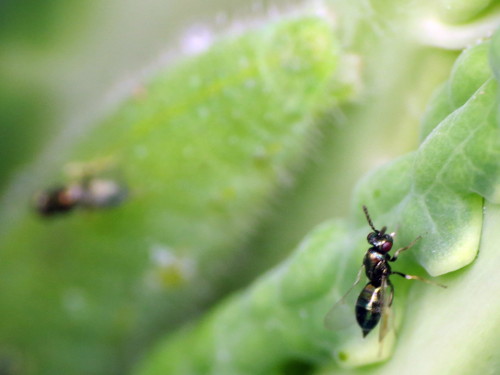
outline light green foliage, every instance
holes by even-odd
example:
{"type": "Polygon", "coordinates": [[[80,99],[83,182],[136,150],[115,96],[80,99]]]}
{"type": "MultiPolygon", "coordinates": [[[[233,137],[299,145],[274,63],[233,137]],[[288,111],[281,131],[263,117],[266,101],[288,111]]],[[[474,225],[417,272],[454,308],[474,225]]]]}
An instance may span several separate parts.
{"type": "Polygon", "coordinates": [[[490,47],[490,43],[486,41],[464,50],[457,60],[452,70],[448,85],[448,97],[452,108],[457,109],[466,103],[471,97],[491,76],[491,69],[488,58],[490,47]]]}
{"type": "Polygon", "coordinates": [[[498,313],[500,301],[493,297],[497,291],[499,281],[498,265],[500,253],[498,251],[498,226],[500,222],[500,207],[486,202],[479,255],[471,266],[448,277],[446,282],[449,288],[444,289],[422,284],[414,285],[407,300],[411,302],[405,314],[405,322],[399,334],[396,352],[391,360],[382,366],[355,372],[360,374],[381,375],[400,375],[403,368],[408,375],[453,373],[457,374],[486,373],[495,374],[500,371],[500,359],[498,355],[498,339],[500,332],[500,319],[498,313]],[[415,357],[418,352],[418,361],[414,362],[415,357]]]}
{"type": "MultiPolygon", "coordinates": [[[[375,333],[363,342],[358,328],[344,332],[329,332],[321,328],[322,317],[353,281],[363,255],[356,248],[365,247],[364,238],[368,230],[361,208],[366,203],[377,226],[388,225],[390,230],[397,229],[398,244],[407,244],[419,235],[423,237],[412,249],[417,261],[433,276],[451,272],[470,264],[477,255],[483,233],[483,199],[494,201],[500,154],[498,127],[496,119],[497,83],[486,71],[487,43],[465,53],[457,61],[446,89],[440,96],[447,95],[450,112],[429,133],[417,150],[375,171],[359,184],[353,205],[357,224],[351,227],[336,223],[327,223],[312,232],[303,242],[292,257],[243,292],[226,301],[200,324],[168,340],[152,355],[138,374],[151,375],[166,373],[191,374],[199,373],[232,374],[281,373],[279,369],[288,360],[299,358],[318,363],[333,355],[343,367],[356,367],[384,360],[394,344],[393,337],[384,341],[383,356],[379,352],[375,333]],[[480,77],[465,77],[461,85],[456,81],[466,75],[468,63],[472,72],[479,67],[480,77]],[[196,343],[194,357],[186,358],[184,353],[196,343]],[[207,343],[199,352],[200,342],[207,343]],[[203,371],[196,367],[201,363],[203,371]]],[[[405,299],[405,286],[397,284],[397,302],[394,310],[401,316],[403,301],[411,301],[412,309],[419,310],[423,306],[423,316],[413,312],[411,316],[420,323],[418,330],[411,330],[408,322],[403,332],[404,340],[418,341],[420,334],[427,339],[421,349],[429,359],[436,349],[431,337],[443,326],[451,332],[470,329],[465,336],[459,335],[463,345],[480,341],[478,332],[471,331],[475,325],[474,310],[479,309],[485,318],[485,331],[499,320],[494,318],[498,306],[484,305],[493,289],[489,287],[477,297],[481,307],[473,307],[467,300],[474,292],[463,293],[481,272],[477,267],[468,276],[445,279],[449,287],[446,291],[436,286],[422,285],[418,288],[433,296],[430,303],[420,298],[405,299]],[[461,314],[466,314],[467,327],[461,326],[461,314]],[[429,314],[430,328],[426,328],[427,320],[425,314],[429,314]],[[442,297],[447,303],[439,302],[442,297]]],[[[464,374],[478,363],[486,370],[498,369],[498,361],[491,360],[491,341],[481,342],[482,349],[471,355],[463,351],[458,366],[452,354],[441,359],[441,370],[453,368],[455,373],[464,374]]],[[[487,239],[483,246],[482,262],[487,263],[495,242],[491,228],[498,215],[494,213],[488,219],[487,239]]],[[[387,366],[394,373],[400,370],[404,359],[398,359],[399,349],[394,360],[401,367],[387,366]]],[[[393,266],[399,270],[404,261],[393,266]]],[[[495,337],[488,333],[488,341],[495,337]]]]}
{"type": "Polygon", "coordinates": [[[495,110],[497,84],[491,79],[475,93],[467,103],[448,116],[426,139],[417,152],[415,159],[413,185],[406,209],[411,217],[418,216],[420,220],[407,220],[402,224],[411,225],[415,231],[426,234],[419,252],[419,260],[431,275],[439,275],[459,269],[472,261],[478,248],[480,236],[483,198],[491,199],[496,187],[496,177],[498,173],[498,156],[500,152],[495,110]]]}
{"type": "Polygon", "coordinates": [[[201,373],[228,374],[236,373],[244,374],[271,373],[296,354],[305,359],[314,360],[324,360],[328,355],[332,334],[323,328],[323,317],[331,302],[322,298],[331,286],[324,281],[331,280],[341,269],[341,264],[335,261],[345,252],[344,234],[346,229],[340,223],[327,223],[312,232],[290,259],[277,269],[258,280],[250,289],[228,300],[216,309],[198,327],[181,332],[176,338],[168,340],[149,360],[147,366],[137,373],[142,375],[166,373],[189,374],[201,373]]]}
{"type": "MultiPolygon", "coordinates": [[[[493,1],[442,1],[431,4],[413,1],[377,1],[325,0],[319,16],[301,16],[294,19],[264,21],[255,29],[217,41],[200,55],[179,58],[177,64],[154,72],[102,120],[91,124],[76,137],[64,137],[65,147],[45,150],[28,171],[7,184],[0,212],[0,367],[5,363],[14,375],[123,375],[205,374],[224,375],[309,373],[385,374],[500,373],[497,353],[500,322],[495,288],[498,284],[499,173],[498,84],[500,77],[500,33],[488,40],[496,9],[493,1]],[[368,227],[361,206],[367,205],[375,225],[396,232],[395,249],[423,237],[393,265],[394,270],[420,275],[439,276],[448,289],[404,280],[394,275],[395,293],[390,332],[380,346],[377,329],[364,340],[357,324],[334,331],[324,328],[325,315],[353,283],[366,250],[368,227]],[[29,192],[79,180],[66,171],[112,179],[128,189],[126,201],[114,209],[78,210],[60,217],[39,218],[28,205],[29,192]],[[414,26],[437,17],[440,35],[424,32],[414,26]],[[471,38],[486,37],[460,53],[426,45],[456,48],[470,43],[471,38]],[[290,243],[310,231],[290,256],[290,243]],[[285,261],[264,274],[279,258],[285,261]],[[324,217],[331,219],[311,230],[324,217]]],[[[10,132],[4,152],[18,162],[38,153],[22,133],[10,132]],[[24,155],[10,155],[24,146],[31,149],[24,155]]],[[[11,46],[11,57],[0,64],[0,79],[5,75],[1,68],[28,58],[11,46]]],[[[7,112],[11,104],[0,106],[0,119],[32,118],[7,112]]],[[[17,112],[31,101],[20,94],[12,99],[17,112]]],[[[53,136],[46,124],[40,131],[42,145],[53,136]]],[[[346,319],[353,319],[352,303],[346,319]]],[[[3,80],[14,87],[15,78],[3,80]]]]}
{"type": "Polygon", "coordinates": [[[477,0],[473,1],[463,0],[440,0],[432,2],[436,8],[443,19],[448,22],[457,23],[471,21],[489,6],[496,2],[493,0],[477,0]]]}
{"type": "Polygon", "coordinates": [[[491,44],[492,42],[492,47],[489,55],[491,63],[493,73],[497,79],[498,81],[500,78],[500,33],[498,32],[492,37],[491,44]]]}
{"type": "Polygon", "coordinates": [[[306,17],[297,20],[282,22],[215,45],[206,54],[183,61],[176,67],[153,76],[113,114],[82,137],[72,141],[69,151],[60,157],[61,164],[47,171],[44,180],[36,182],[38,190],[56,183],[74,182],[62,171],[76,161],[81,164],[71,169],[103,178],[112,178],[128,188],[128,197],[121,207],[111,210],[80,211],[58,217],[42,219],[29,210],[2,238],[0,270],[0,303],[1,336],[26,353],[25,363],[32,361],[36,374],[68,373],[68,365],[72,374],[121,373],[126,365],[109,360],[127,353],[121,345],[145,345],[155,334],[157,324],[174,324],[220,294],[243,282],[240,275],[248,266],[239,262],[242,243],[258,220],[267,210],[277,189],[290,183],[293,171],[300,167],[314,137],[315,120],[332,100],[340,102],[349,90],[346,83],[335,77],[339,51],[330,24],[316,17],[306,17]],[[234,286],[222,285],[228,280],[234,280],[234,286]]]}
{"type": "Polygon", "coordinates": [[[488,59],[490,42],[485,42],[464,50],[455,63],[449,80],[445,83],[441,89],[437,90],[429,105],[422,121],[421,134],[421,140],[424,140],[430,132],[450,114],[455,110],[462,106],[491,76],[491,70],[488,59]]]}
{"type": "MultiPolygon", "coordinates": [[[[445,91],[441,91],[441,95],[449,100],[436,99],[446,107],[451,108],[452,112],[426,137],[415,156],[415,173],[410,197],[405,210],[426,213],[418,216],[423,221],[411,220],[411,225],[417,227],[421,233],[426,233],[419,256],[421,264],[433,275],[443,274],[462,267],[472,261],[479,245],[482,211],[482,197],[497,202],[495,197],[498,169],[498,155],[500,149],[496,116],[496,96],[497,86],[487,69],[488,43],[484,43],[464,52],[455,65],[445,91]],[[435,247],[443,250],[435,251],[435,247]],[[432,208],[428,202],[432,202],[432,208]]],[[[424,129],[429,125],[424,122],[424,129]]]]}

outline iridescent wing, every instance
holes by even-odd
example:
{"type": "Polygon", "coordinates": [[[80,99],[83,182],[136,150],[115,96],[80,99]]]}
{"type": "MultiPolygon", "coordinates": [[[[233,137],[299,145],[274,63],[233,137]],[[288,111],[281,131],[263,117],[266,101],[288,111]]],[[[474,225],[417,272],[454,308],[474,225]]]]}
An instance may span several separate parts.
{"type": "Polygon", "coordinates": [[[355,313],[355,302],[358,294],[353,292],[358,284],[364,271],[364,266],[361,266],[354,283],[342,297],[342,298],[335,303],[326,315],[324,320],[324,324],[327,329],[336,331],[344,329],[356,324],[355,313]]]}

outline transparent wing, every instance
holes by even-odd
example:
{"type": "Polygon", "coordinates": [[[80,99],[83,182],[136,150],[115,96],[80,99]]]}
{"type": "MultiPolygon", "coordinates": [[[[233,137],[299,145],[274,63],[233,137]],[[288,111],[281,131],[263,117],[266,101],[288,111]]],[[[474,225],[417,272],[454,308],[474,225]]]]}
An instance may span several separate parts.
{"type": "Polygon", "coordinates": [[[388,332],[391,326],[392,316],[391,308],[394,292],[394,288],[392,284],[388,278],[384,277],[382,280],[381,289],[381,297],[380,295],[381,303],[381,319],[379,331],[379,342],[382,342],[384,338],[388,332]]]}
{"type": "Polygon", "coordinates": [[[364,270],[364,266],[361,266],[354,283],[338,302],[336,302],[326,315],[324,322],[326,328],[332,330],[336,331],[344,329],[356,324],[355,311],[355,303],[359,293],[353,292],[357,290],[356,286],[358,285],[364,270]]]}

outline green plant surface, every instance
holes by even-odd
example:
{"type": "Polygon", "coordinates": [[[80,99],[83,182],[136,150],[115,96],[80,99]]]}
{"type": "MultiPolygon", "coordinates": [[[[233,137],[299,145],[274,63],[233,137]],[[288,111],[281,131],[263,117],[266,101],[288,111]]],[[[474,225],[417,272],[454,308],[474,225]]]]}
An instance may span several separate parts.
{"type": "Polygon", "coordinates": [[[459,374],[482,373],[497,373],[500,369],[500,359],[497,353],[498,337],[500,333],[500,320],[497,312],[500,307],[498,300],[492,297],[499,282],[496,269],[500,261],[497,249],[498,237],[498,226],[500,222],[500,206],[486,202],[484,209],[484,221],[481,233],[481,240],[478,257],[471,265],[447,278],[448,289],[437,288],[427,285],[414,285],[408,297],[409,304],[405,317],[404,325],[398,334],[398,341],[392,360],[380,367],[358,371],[359,374],[399,374],[403,368],[407,374],[429,374],[450,373],[459,374]],[[418,353],[418,364],[414,363],[414,353],[418,353]],[[406,329],[409,325],[419,329],[406,329]],[[440,353],[436,360],[436,352],[440,353]]]}
{"type": "MultiPolygon", "coordinates": [[[[500,370],[493,343],[500,327],[497,315],[498,303],[487,303],[494,293],[495,277],[485,276],[495,272],[495,250],[496,236],[493,228],[498,225],[499,213],[496,196],[500,142],[497,117],[497,81],[489,74],[478,74],[476,79],[463,80],[463,86],[455,82],[468,70],[466,65],[486,67],[485,63],[475,59],[488,59],[484,49],[490,45],[486,43],[466,52],[455,63],[446,91],[440,91],[453,104],[451,112],[430,131],[416,151],[408,154],[375,171],[359,183],[353,204],[353,219],[352,223],[326,223],[311,233],[302,243],[291,258],[256,282],[250,287],[219,306],[199,324],[165,340],[138,371],[138,375],[151,375],[167,373],[190,374],[204,373],[223,374],[280,374],[287,361],[298,360],[323,363],[333,356],[343,368],[357,368],[382,361],[394,355],[387,367],[360,369],[358,373],[399,373],[411,357],[411,347],[422,351],[426,360],[427,375],[451,370],[456,374],[467,374],[476,367],[491,373],[500,370]],[[443,279],[449,288],[426,285],[418,285],[407,298],[407,286],[397,281],[396,288],[397,304],[394,309],[399,321],[404,320],[398,331],[399,341],[393,335],[380,344],[375,333],[365,341],[354,330],[330,332],[323,327],[323,317],[329,306],[340,297],[354,279],[362,257],[367,226],[361,208],[362,204],[367,204],[376,226],[389,225],[389,230],[396,229],[399,246],[407,244],[421,234],[422,238],[411,250],[415,260],[432,275],[449,274],[471,264],[481,250],[480,261],[443,279]],[[458,341],[463,345],[457,361],[451,342],[458,341]],[[477,328],[475,315],[480,309],[482,325],[477,328]],[[439,366],[433,366],[435,352],[439,352],[439,366]],[[443,331],[438,341],[431,339],[442,327],[443,331]],[[409,317],[404,316],[404,304],[410,310],[409,317]],[[483,222],[485,200],[489,202],[483,222]],[[440,351],[441,344],[449,349],[440,351]]],[[[395,269],[421,273],[408,259],[409,254],[404,254],[395,269]]],[[[419,368],[404,370],[410,373],[421,373],[419,368]]]]}
{"type": "Polygon", "coordinates": [[[473,20],[473,19],[479,15],[487,8],[495,3],[495,1],[491,0],[465,1],[467,0],[440,0],[433,3],[439,14],[445,21],[452,23],[461,23],[473,20]]]}
{"type": "MultiPolygon", "coordinates": [[[[232,31],[205,46],[203,54],[175,56],[175,63],[150,70],[122,100],[101,117],[76,130],[69,124],[54,125],[42,119],[74,110],[61,96],[60,103],[52,103],[55,86],[86,103],[85,91],[101,99],[85,81],[88,63],[99,61],[108,71],[133,70],[142,49],[128,39],[137,30],[128,23],[119,25],[120,44],[101,29],[90,56],[70,55],[82,45],[71,41],[84,24],[73,22],[75,6],[48,8],[47,12],[63,14],[41,36],[29,34],[39,24],[5,23],[6,52],[0,52],[0,120],[20,124],[20,129],[4,128],[1,147],[0,254],[0,371],[13,375],[297,374],[448,373],[500,373],[496,352],[499,327],[496,293],[495,228],[499,227],[499,186],[498,83],[500,75],[500,35],[489,37],[500,22],[496,1],[443,1],[438,2],[326,0],[296,7],[294,15],[259,12],[259,22],[226,24],[232,31]],[[423,237],[394,264],[394,270],[438,279],[447,289],[392,277],[396,289],[389,334],[380,345],[377,329],[364,340],[357,324],[338,330],[325,329],[325,315],[354,282],[366,248],[367,224],[361,206],[366,205],[376,226],[397,232],[395,249],[423,237]],[[112,180],[128,192],[121,205],[107,209],[79,209],[59,217],[41,218],[33,211],[33,193],[60,184],[80,183],[83,175],[112,180]],[[94,51],[115,51],[126,48],[123,66],[94,51]],[[68,64],[77,64],[78,78],[66,76],[71,69],[51,62],[69,54],[68,64]]],[[[91,21],[106,15],[89,3],[84,14],[91,21]]],[[[157,12],[149,20],[163,19],[159,8],[145,1],[142,13],[157,12]]],[[[31,7],[12,3],[8,6],[21,16],[31,7]]],[[[128,2],[110,9],[130,11],[128,2]]],[[[231,17],[217,12],[217,20],[231,17]]],[[[354,319],[352,310],[344,318],[354,319]]]]}
{"type": "Polygon", "coordinates": [[[68,140],[72,144],[59,157],[60,165],[46,166],[44,177],[36,183],[38,188],[79,181],[63,172],[88,173],[94,177],[113,179],[128,189],[128,200],[114,210],[77,211],[65,216],[42,219],[28,208],[15,221],[4,213],[0,269],[1,320],[0,333],[4,340],[20,352],[27,369],[39,374],[70,373],[75,374],[122,373],[129,359],[115,360],[132,348],[136,357],[139,347],[156,335],[156,325],[172,326],[244,281],[240,276],[247,266],[239,263],[241,244],[267,208],[278,188],[288,185],[312,144],[318,124],[315,120],[334,101],[341,102],[351,94],[348,84],[337,75],[338,49],[330,24],[321,18],[306,16],[295,20],[283,21],[213,46],[208,53],[188,59],[172,69],[155,75],[137,89],[137,93],[99,124],[80,137],[68,140]]]}

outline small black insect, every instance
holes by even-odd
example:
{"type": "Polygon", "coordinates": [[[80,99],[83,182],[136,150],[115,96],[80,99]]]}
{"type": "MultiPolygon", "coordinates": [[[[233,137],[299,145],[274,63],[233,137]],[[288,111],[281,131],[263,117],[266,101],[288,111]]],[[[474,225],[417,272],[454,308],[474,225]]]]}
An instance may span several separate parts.
{"type": "Polygon", "coordinates": [[[334,329],[337,310],[343,304],[346,297],[359,282],[364,268],[368,282],[364,287],[357,299],[355,307],[355,315],[357,323],[362,329],[363,337],[366,337],[377,325],[382,318],[382,324],[380,330],[379,339],[381,342],[388,330],[388,320],[389,310],[392,304],[394,293],[394,287],[389,278],[392,275],[398,275],[410,280],[417,280],[446,287],[418,276],[405,274],[391,269],[389,262],[394,262],[402,252],[412,247],[421,237],[417,237],[412,243],[395,251],[393,257],[389,253],[393,245],[395,233],[387,234],[385,225],[381,230],[377,230],[374,226],[368,212],[366,206],[362,206],[369,225],[373,231],[367,235],[367,241],[371,246],[367,251],[364,257],[362,266],[352,287],[332,309],[325,318],[326,326],[334,329]]]}
{"type": "Polygon", "coordinates": [[[80,182],[63,186],[54,187],[38,193],[35,197],[35,209],[40,215],[48,217],[66,213],[78,207],[90,209],[99,208],[103,208],[115,206],[122,202],[126,195],[126,190],[113,180],[101,179],[87,177],[80,182]]]}

